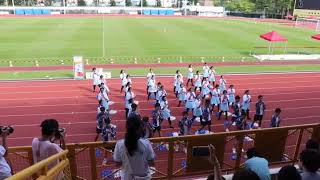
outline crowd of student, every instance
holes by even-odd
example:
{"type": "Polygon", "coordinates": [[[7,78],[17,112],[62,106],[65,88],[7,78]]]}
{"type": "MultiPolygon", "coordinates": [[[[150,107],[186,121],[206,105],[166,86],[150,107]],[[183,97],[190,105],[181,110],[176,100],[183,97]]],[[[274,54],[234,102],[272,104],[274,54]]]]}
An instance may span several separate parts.
{"type": "MultiPolygon", "coordinates": [[[[194,72],[192,65],[188,66],[187,81],[185,84],[183,76],[178,69],[173,77],[173,92],[178,102],[177,106],[185,105],[182,113],[182,117],[179,122],[179,135],[201,134],[212,133],[211,125],[215,115],[219,121],[224,116],[225,131],[228,131],[233,124],[238,130],[257,128],[261,128],[266,108],[262,95],[259,95],[255,104],[255,114],[252,122],[250,116],[250,107],[252,102],[252,98],[249,90],[246,90],[241,97],[236,92],[235,86],[231,84],[227,87],[227,82],[222,74],[216,83],[216,73],[212,65],[210,68],[206,63],[204,63],[202,75],[199,71],[194,72]],[[193,133],[192,128],[196,121],[202,126],[193,133]]],[[[144,117],[143,125],[147,128],[146,139],[156,134],[161,137],[161,132],[163,121],[168,121],[169,127],[174,128],[171,121],[176,119],[172,114],[170,110],[170,106],[167,98],[168,94],[164,86],[160,81],[156,82],[156,76],[152,69],[149,69],[146,79],[147,100],[154,99],[154,110],[150,113],[151,120],[149,123],[149,117],[144,117]]],[[[112,130],[104,131],[104,128],[112,129],[109,108],[110,98],[109,100],[110,90],[103,76],[98,74],[94,67],[93,72],[93,91],[96,91],[97,85],[100,89],[97,97],[99,102],[97,121],[97,133],[105,136],[104,132],[109,132],[113,135],[112,130]]],[[[120,76],[121,84],[120,93],[124,93],[125,115],[126,119],[131,113],[139,115],[138,108],[138,102],[132,86],[132,80],[130,75],[121,69],[120,76]]],[[[270,127],[279,127],[281,120],[280,116],[281,108],[276,108],[270,122],[270,127]]]]}

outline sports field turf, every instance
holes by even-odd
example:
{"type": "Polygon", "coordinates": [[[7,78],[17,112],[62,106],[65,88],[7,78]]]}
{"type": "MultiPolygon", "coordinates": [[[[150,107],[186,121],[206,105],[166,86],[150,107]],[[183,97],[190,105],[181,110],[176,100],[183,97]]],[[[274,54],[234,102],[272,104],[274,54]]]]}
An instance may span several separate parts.
{"type": "MultiPolygon", "coordinates": [[[[293,72],[320,71],[320,64],[314,64],[312,65],[292,65],[270,66],[218,66],[214,69],[216,69],[217,73],[221,74],[232,73],[247,73],[280,72],[293,72]]],[[[24,79],[39,79],[62,78],[73,78],[73,72],[69,70],[60,70],[58,71],[30,71],[22,72],[24,71],[12,72],[0,72],[0,80],[24,79]]],[[[166,67],[164,68],[154,68],[156,75],[167,75],[174,74],[177,68],[166,67]]],[[[125,69],[128,73],[134,76],[146,76],[147,70],[143,68],[132,68],[130,69],[125,69]]],[[[108,69],[112,73],[112,77],[118,77],[120,69],[108,69]]],[[[179,68],[185,76],[187,72],[187,68],[180,68],[179,68]]],[[[203,67],[194,67],[197,69],[201,69],[203,67]]]]}
{"type": "Polygon", "coordinates": [[[281,34],[288,38],[290,46],[317,46],[319,43],[310,39],[310,36],[316,33],[311,30],[290,27],[273,23],[262,23],[251,20],[211,19],[165,18],[110,17],[72,17],[8,18],[2,17],[0,20],[0,66],[8,66],[9,60],[12,60],[15,66],[23,65],[34,66],[34,61],[38,60],[40,65],[51,65],[61,63],[57,60],[65,59],[64,64],[70,64],[72,56],[79,55],[89,59],[91,64],[99,64],[107,61],[100,59],[93,60],[89,57],[97,57],[114,58],[115,63],[125,63],[132,62],[134,57],[138,57],[141,63],[147,63],[154,62],[157,57],[161,57],[161,62],[176,61],[181,56],[184,61],[199,61],[199,57],[207,57],[206,61],[217,59],[209,56],[220,57],[224,57],[228,60],[239,60],[243,57],[248,57],[250,52],[254,46],[266,46],[269,44],[258,37],[261,34],[272,30],[276,30],[281,34]]]}

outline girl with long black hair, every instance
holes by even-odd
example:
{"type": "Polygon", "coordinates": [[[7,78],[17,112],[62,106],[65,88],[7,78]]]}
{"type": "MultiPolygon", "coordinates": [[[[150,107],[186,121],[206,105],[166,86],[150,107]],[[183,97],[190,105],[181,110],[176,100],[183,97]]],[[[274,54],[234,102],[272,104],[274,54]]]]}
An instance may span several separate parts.
{"type": "Polygon", "coordinates": [[[151,173],[150,175],[149,165],[153,165],[155,157],[155,154],[152,148],[150,141],[146,139],[143,139],[142,134],[143,134],[142,121],[140,117],[136,115],[131,115],[126,122],[126,130],[125,139],[119,140],[115,147],[115,151],[113,157],[118,166],[122,166],[121,177],[122,180],[129,180],[138,178],[151,179],[151,173]]]}

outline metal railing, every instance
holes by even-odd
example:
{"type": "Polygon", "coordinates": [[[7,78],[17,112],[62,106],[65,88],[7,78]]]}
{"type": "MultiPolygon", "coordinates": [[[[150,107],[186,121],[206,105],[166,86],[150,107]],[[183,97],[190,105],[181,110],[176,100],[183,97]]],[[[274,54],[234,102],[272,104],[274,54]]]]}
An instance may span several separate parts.
{"type": "MultiPolygon", "coordinates": [[[[150,140],[157,156],[154,167],[151,170],[155,179],[174,179],[172,178],[200,175],[205,175],[213,171],[208,161],[204,160],[200,160],[192,156],[192,147],[212,144],[216,147],[216,151],[219,162],[221,163],[222,171],[226,173],[231,173],[242,166],[246,158],[243,150],[253,147],[257,148],[261,155],[268,159],[271,166],[282,166],[286,164],[295,164],[298,159],[300,151],[304,148],[304,144],[308,139],[313,138],[320,143],[320,124],[307,124],[294,126],[275,128],[228,132],[224,132],[205,135],[190,136],[154,138],[150,140]],[[235,147],[237,153],[232,153],[231,148],[235,147]]],[[[90,143],[68,144],[67,147],[70,164],[72,179],[97,179],[118,178],[120,170],[112,160],[112,150],[117,142],[88,142],[90,143]],[[105,164],[101,164],[106,157],[109,161],[105,164]]],[[[9,149],[9,159],[13,163],[13,169],[17,172],[31,165],[32,165],[32,152],[31,147],[14,147],[9,149]]]]}

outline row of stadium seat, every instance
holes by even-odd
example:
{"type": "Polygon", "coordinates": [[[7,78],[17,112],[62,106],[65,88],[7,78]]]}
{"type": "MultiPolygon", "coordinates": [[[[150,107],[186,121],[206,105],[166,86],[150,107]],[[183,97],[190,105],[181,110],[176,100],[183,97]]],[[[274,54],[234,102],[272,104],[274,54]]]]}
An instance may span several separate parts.
{"type": "Polygon", "coordinates": [[[165,10],[158,10],[150,9],[152,10],[148,9],[144,9],[146,10],[143,10],[143,14],[146,15],[167,15],[171,16],[169,15],[174,15],[174,10],[169,9],[165,10]]]}
{"type": "Polygon", "coordinates": [[[15,14],[18,15],[47,15],[51,14],[51,10],[47,9],[15,9],[15,14]]]}

